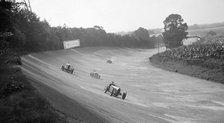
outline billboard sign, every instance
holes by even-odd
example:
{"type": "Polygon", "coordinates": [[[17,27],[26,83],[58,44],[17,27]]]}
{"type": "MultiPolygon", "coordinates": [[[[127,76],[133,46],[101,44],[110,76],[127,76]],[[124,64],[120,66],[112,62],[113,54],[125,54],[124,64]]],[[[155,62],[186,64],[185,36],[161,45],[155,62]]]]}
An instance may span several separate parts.
{"type": "Polygon", "coordinates": [[[64,50],[65,49],[74,48],[75,47],[79,47],[80,45],[80,41],[78,38],[77,40],[63,41],[64,50]]]}

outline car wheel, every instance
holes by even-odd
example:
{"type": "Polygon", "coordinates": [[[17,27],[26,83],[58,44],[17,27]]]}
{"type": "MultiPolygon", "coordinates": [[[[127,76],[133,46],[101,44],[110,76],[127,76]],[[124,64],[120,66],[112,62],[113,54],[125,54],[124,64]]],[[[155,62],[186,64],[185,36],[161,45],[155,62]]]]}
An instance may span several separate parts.
{"type": "Polygon", "coordinates": [[[122,99],[124,100],[127,94],[127,92],[124,92],[122,95],[122,99]]]}
{"type": "Polygon", "coordinates": [[[106,93],[108,91],[108,87],[107,86],[104,93],[106,93]]]}
{"type": "Polygon", "coordinates": [[[114,93],[114,89],[113,89],[110,96],[112,96],[114,93]]]}

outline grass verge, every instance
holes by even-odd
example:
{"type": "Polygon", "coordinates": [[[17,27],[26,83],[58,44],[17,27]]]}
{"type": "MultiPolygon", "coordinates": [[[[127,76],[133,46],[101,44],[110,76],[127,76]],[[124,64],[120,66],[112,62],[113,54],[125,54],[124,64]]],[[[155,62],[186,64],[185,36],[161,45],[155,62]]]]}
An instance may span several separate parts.
{"type": "Polygon", "coordinates": [[[155,66],[166,70],[180,73],[195,77],[204,79],[224,84],[224,66],[221,66],[223,65],[218,63],[222,63],[222,61],[217,60],[213,59],[209,59],[204,61],[186,60],[176,60],[168,58],[161,56],[158,54],[156,54],[149,58],[150,62],[155,66]]]}
{"type": "Polygon", "coordinates": [[[22,73],[20,67],[16,66],[9,66],[5,67],[1,67],[0,70],[0,122],[3,123],[65,123],[67,122],[65,116],[61,113],[57,111],[47,102],[45,98],[44,98],[37,92],[35,88],[33,88],[26,78],[22,73]]]}

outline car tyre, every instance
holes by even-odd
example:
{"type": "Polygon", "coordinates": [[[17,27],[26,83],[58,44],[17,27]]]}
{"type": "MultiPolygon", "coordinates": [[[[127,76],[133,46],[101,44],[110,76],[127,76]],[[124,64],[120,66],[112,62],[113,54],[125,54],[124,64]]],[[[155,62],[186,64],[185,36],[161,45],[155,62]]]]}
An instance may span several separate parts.
{"type": "Polygon", "coordinates": [[[104,93],[106,93],[108,91],[108,87],[107,86],[104,93]]]}
{"type": "Polygon", "coordinates": [[[122,95],[122,99],[124,100],[126,98],[127,92],[124,92],[122,95]]]}
{"type": "Polygon", "coordinates": [[[110,96],[112,96],[114,93],[114,89],[113,89],[110,96]]]}

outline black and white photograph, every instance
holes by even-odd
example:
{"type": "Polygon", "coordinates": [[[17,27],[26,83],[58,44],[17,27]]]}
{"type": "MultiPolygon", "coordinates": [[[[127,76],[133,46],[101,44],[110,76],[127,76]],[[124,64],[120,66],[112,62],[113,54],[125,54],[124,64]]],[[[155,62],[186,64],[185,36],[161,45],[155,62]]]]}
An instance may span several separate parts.
{"type": "Polygon", "coordinates": [[[0,0],[0,123],[224,123],[224,0],[0,0]]]}

